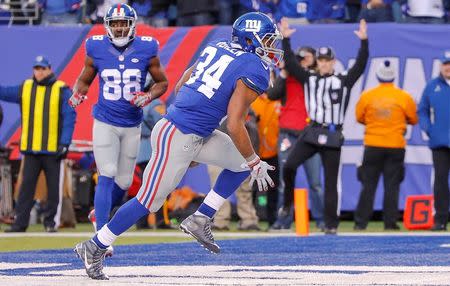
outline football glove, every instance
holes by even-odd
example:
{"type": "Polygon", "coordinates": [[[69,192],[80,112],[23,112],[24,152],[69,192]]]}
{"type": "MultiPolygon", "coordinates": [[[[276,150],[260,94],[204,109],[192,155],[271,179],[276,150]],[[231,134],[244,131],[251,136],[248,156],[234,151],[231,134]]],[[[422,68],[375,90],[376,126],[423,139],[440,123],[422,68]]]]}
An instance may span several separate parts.
{"type": "Polygon", "coordinates": [[[69,105],[73,108],[75,108],[83,102],[83,101],[87,99],[87,95],[84,95],[80,93],[76,92],[77,93],[73,93],[69,100],[69,105]]]}
{"type": "Polygon", "coordinates": [[[142,108],[149,104],[152,101],[150,93],[142,92],[133,92],[135,93],[131,93],[135,96],[131,99],[130,103],[140,108],[142,108]]]}
{"type": "Polygon", "coordinates": [[[271,171],[275,170],[275,167],[268,164],[264,161],[260,160],[260,159],[257,155],[256,158],[246,163],[250,169],[251,173],[251,178],[249,184],[251,187],[255,181],[257,182],[258,190],[261,191],[267,191],[268,189],[268,184],[272,187],[276,186],[275,185],[273,181],[270,177],[267,171],[271,171]]]}

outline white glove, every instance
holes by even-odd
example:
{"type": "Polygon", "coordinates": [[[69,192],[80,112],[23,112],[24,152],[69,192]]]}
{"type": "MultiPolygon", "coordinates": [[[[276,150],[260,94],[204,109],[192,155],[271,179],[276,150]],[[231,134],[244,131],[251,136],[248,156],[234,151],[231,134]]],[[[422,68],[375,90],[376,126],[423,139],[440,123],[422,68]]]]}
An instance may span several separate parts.
{"type": "Polygon", "coordinates": [[[87,96],[77,92],[75,93],[73,93],[73,94],[70,98],[68,102],[69,104],[72,108],[76,108],[79,105],[85,100],[88,98],[87,96]]]}
{"type": "Polygon", "coordinates": [[[275,167],[268,164],[264,161],[260,160],[261,159],[257,156],[252,160],[247,162],[247,164],[251,171],[251,179],[249,183],[251,187],[255,181],[257,182],[258,190],[261,191],[267,191],[268,189],[268,184],[272,187],[276,186],[275,185],[273,181],[270,177],[268,173],[269,169],[271,171],[275,170],[275,167]]]}
{"type": "Polygon", "coordinates": [[[132,98],[130,102],[134,105],[140,108],[142,108],[149,104],[151,101],[151,95],[150,93],[140,92],[137,92],[133,93],[134,97],[132,98]]]}

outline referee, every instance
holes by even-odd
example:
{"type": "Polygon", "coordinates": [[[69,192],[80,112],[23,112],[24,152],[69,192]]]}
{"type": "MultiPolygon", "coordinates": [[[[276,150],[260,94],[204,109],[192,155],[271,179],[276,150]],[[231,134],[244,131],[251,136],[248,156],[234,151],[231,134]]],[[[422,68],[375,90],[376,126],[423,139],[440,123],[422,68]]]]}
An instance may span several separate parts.
{"type": "MultiPolygon", "coordinates": [[[[362,42],[359,50],[355,64],[345,73],[338,73],[334,72],[335,56],[333,49],[329,47],[322,47],[317,50],[317,73],[303,69],[298,63],[291,49],[289,37],[294,33],[296,29],[291,29],[286,20],[282,19],[280,26],[280,31],[284,37],[283,46],[286,68],[290,75],[304,85],[305,97],[305,103],[310,121],[309,125],[303,130],[296,142],[283,168],[285,187],[285,196],[292,196],[295,185],[295,177],[297,168],[313,155],[319,153],[323,164],[325,178],[324,211],[325,234],[336,234],[339,221],[337,207],[338,203],[337,182],[341,150],[344,139],[342,132],[342,127],[346,110],[348,106],[351,89],[355,83],[365,70],[368,58],[368,46],[366,22],[361,19],[359,30],[354,32],[362,42]]],[[[291,202],[285,200],[282,213],[289,213],[291,206],[291,202]]]]}

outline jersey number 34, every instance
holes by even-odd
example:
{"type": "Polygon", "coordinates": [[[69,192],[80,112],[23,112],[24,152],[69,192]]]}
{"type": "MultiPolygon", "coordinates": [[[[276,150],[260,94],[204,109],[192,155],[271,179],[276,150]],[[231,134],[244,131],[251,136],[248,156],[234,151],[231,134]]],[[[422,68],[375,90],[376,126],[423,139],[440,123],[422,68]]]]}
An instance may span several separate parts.
{"type": "Polygon", "coordinates": [[[217,48],[209,46],[204,49],[200,57],[207,56],[204,60],[198,63],[194,72],[186,83],[187,85],[195,83],[200,78],[201,84],[196,91],[198,91],[206,96],[206,97],[211,98],[219,88],[222,83],[220,79],[225,70],[234,58],[226,54],[221,56],[220,58],[213,62],[213,60],[217,52],[217,48]]]}

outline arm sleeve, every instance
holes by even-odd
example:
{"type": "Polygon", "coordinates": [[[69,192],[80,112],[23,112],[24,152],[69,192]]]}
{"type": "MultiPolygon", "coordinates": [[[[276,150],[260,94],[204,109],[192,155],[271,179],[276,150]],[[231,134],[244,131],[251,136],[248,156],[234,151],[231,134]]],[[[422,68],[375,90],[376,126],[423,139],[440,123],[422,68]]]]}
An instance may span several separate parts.
{"type": "Polygon", "coordinates": [[[21,86],[0,86],[0,100],[2,100],[8,102],[20,104],[20,92],[21,86]]]}
{"type": "Polygon", "coordinates": [[[267,91],[268,98],[271,100],[275,100],[284,99],[286,95],[286,79],[282,78],[283,77],[278,76],[275,81],[272,87],[270,87],[267,91]]]}
{"type": "Polygon", "coordinates": [[[64,87],[62,92],[63,100],[61,107],[62,127],[59,144],[64,145],[70,145],[72,138],[75,124],[76,120],[76,113],[74,109],[69,106],[68,101],[71,95],[71,91],[68,87],[64,87]]]}
{"type": "Polygon", "coordinates": [[[298,81],[302,84],[303,84],[307,81],[309,76],[309,72],[300,66],[292,50],[291,49],[290,38],[286,38],[282,40],[282,45],[284,53],[285,68],[289,73],[292,76],[298,81]]]}
{"type": "Polygon", "coordinates": [[[431,125],[430,114],[430,109],[429,94],[428,89],[429,91],[429,86],[427,86],[424,91],[421,98],[418,109],[419,124],[421,128],[424,132],[428,134],[431,125]]]}
{"type": "Polygon", "coordinates": [[[365,117],[366,101],[366,96],[368,96],[364,93],[363,93],[357,103],[355,109],[355,113],[357,122],[362,123],[360,124],[365,124],[365,120],[364,115],[365,117]]]}
{"type": "Polygon", "coordinates": [[[417,108],[415,103],[411,95],[407,94],[405,94],[406,98],[405,111],[407,122],[409,124],[413,125],[417,124],[418,120],[417,112],[417,108]]]}
{"type": "Polygon", "coordinates": [[[366,67],[369,55],[368,40],[363,40],[362,39],[361,44],[356,60],[354,64],[348,71],[348,72],[345,83],[347,87],[351,88],[356,82],[363,73],[366,67]]]}

